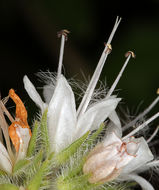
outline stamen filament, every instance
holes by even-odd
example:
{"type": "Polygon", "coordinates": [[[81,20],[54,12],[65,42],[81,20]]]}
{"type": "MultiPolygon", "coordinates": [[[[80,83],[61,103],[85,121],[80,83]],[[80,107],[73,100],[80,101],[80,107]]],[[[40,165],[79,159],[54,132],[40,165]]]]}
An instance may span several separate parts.
{"type": "Polygon", "coordinates": [[[159,117],[159,112],[157,113],[145,122],[132,131],[127,135],[124,137],[123,136],[123,140],[124,140],[129,137],[132,136],[137,133],[137,132],[145,127],[154,120],[158,117],[159,117]]]}
{"type": "Polygon", "coordinates": [[[146,164],[146,167],[150,168],[159,166],[159,160],[155,160],[146,164]]]}
{"type": "Polygon", "coordinates": [[[61,74],[62,72],[62,65],[64,52],[65,38],[64,34],[63,36],[62,34],[61,41],[61,45],[60,50],[59,61],[57,75],[57,77],[58,79],[61,74]]]}
{"type": "Polygon", "coordinates": [[[109,46],[116,31],[119,24],[121,20],[121,17],[120,19],[117,17],[114,27],[110,36],[106,44],[107,44],[104,49],[100,59],[98,63],[95,71],[88,86],[84,96],[81,102],[77,111],[77,117],[79,118],[81,114],[83,114],[86,110],[88,106],[90,101],[95,88],[98,81],[104,65],[108,55],[111,52],[107,50],[109,50],[109,46]]]}
{"type": "Polygon", "coordinates": [[[151,109],[157,104],[159,100],[159,95],[145,110],[141,113],[133,120],[124,126],[123,127],[123,131],[127,130],[129,127],[135,125],[135,124],[139,119],[143,117],[149,112],[150,112],[151,109]]]}
{"type": "Polygon", "coordinates": [[[109,98],[113,92],[117,85],[126,67],[132,55],[130,53],[126,60],[122,68],[114,82],[107,94],[106,98],[109,98]]]}
{"type": "Polygon", "coordinates": [[[67,30],[60,30],[62,31],[58,32],[58,37],[61,37],[61,43],[60,50],[59,61],[57,75],[57,79],[58,79],[62,72],[62,66],[63,60],[64,50],[65,42],[67,39],[67,34],[71,33],[67,30]]]}
{"type": "Polygon", "coordinates": [[[155,137],[158,132],[159,128],[159,126],[157,126],[155,130],[148,140],[147,139],[147,143],[150,143],[154,137],[155,137]]]}

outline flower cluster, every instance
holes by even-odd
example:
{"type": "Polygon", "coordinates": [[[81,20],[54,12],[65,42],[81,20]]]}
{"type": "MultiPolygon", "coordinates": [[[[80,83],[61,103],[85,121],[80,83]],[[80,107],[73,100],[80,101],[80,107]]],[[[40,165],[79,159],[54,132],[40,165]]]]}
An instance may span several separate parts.
{"type": "Polygon", "coordinates": [[[45,189],[56,190],[109,189],[113,190],[122,188],[129,189],[138,183],[144,190],[154,190],[151,184],[145,179],[137,174],[159,165],[159,160],[155,160],[154,156],[149,148],[149,144],[158,131],[158,126],[148,140],[136,134],[159,116],[159,112],[146,121],[132,130],[127,130],[133,126],[155,106],[159,99],[158,96],[147,109],[128,124],[123,127],[116,111],[118,103],[122,100],[115,95],[112,95],[131,57],[136,57],[131,50],[126,53],[126,60],[119,74],[108,92],[106,92],[104,98],[100,99],[93,103],[91,103],[92,98],[101,73],[106,60],[112,49],[111,42],[121,20],[117,18],[111,34],[106,44],[97,66],[79,106],[76,109],[76,102],[74,93],[68,81],[62,73],[62,65],[65,41],[69,32],[66,29],[57,34],[61,39],[61,45],[58,70],[56,77],[50,74],[47,78],[46,84],[43,89],[43,93],[45,101],[43,101],[33,84],[26,75],[24,78],[24,87],[30,97],[40,109],[40,113],[41,117],[34,121],[33,126],[31,131],[27,121],[27,111],[22,101],[12,88],[9,92],[9,96],[16,104],[15,118],[12,117],[5,105],[8,99],[0,100],[0,125],[1,129],[0,144],[0,189],[15,190],[32,190],[45,189]],[[137,182],[132,184],[131,181],[137,182]],[[8,117],[9,121],[5,118],[8,117]]]}

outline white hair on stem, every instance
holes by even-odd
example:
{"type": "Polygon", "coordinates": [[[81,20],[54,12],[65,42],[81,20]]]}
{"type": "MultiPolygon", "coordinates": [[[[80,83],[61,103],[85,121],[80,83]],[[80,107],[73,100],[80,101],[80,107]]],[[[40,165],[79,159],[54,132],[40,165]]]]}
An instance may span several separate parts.
{"type": "Polygon", "coordinates": [[[88,86],[84,96],[81,102],[77,111],[77,117],[79,118],[81,114],[83,114],[86,110],[90,101],[95,88],[98,81],[104,65],[108,55],[110,52],[109,53],[110,48],[109,50],[110,47],[109,47],[113,37],[116,31],[121,20],[121,17],[120,19],[117,17],[114,27],[110,36],[107,42],[102,54],[98,63],[95,71],[88,86]]]}

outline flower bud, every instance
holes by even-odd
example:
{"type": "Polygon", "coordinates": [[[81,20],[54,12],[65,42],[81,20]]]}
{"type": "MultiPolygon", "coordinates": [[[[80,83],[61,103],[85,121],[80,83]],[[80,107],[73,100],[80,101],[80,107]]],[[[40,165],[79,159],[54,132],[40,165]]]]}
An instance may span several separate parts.
{"type": "Polygon", "coordinates": [[[135,155],[138,149],[138,143],[137,143],[131,138],[127,139],[126,141],[122,141],[121,139],[117,137],[115,133],[111,133],[105,140],[105,141],[97,145],[89,154],[83,167],[83,170],[84,174],[90,174],[89,181],[91,183],[102,183],[113,180],[114,179],[119,176],[121,172],[123,167],[127,165],[136,155],[135,155]]]}

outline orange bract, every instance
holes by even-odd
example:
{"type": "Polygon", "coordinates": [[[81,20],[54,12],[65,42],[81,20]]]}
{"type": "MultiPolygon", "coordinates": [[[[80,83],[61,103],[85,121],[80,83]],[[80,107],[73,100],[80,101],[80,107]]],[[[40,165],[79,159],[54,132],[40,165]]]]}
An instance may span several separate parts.
{"type": "Polygon", "coordinates": [[[19,97],[15,92],[13,89],[10,89],[9,93],[9,97],[15,102],[16,106],[16,121],[13,122],[10,126],[8,130],[9,130],[9,135],[14,146],[16,150],[17,153],[19,150],[20,142],[20,138],[17,133],[16,130],[17,127],[19,126],[23,128],[28,128],[29,130],[30,136],[32,135],[31,132],[30,128],[27,121],[27,111],[23,103],[19,97]]]}

